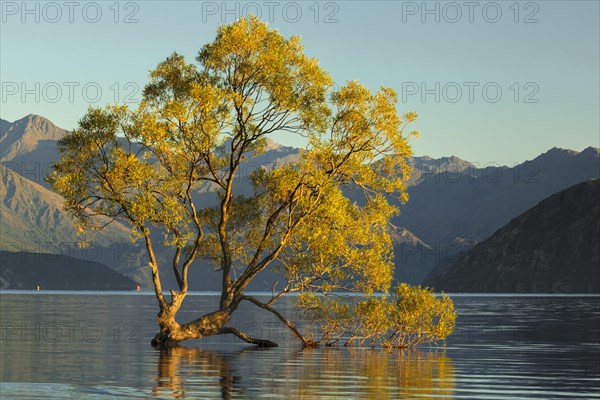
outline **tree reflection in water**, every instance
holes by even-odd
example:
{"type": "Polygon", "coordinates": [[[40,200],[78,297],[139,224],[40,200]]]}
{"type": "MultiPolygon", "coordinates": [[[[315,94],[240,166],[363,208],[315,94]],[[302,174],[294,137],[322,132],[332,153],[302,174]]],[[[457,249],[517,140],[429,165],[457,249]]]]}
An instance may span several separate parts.
{"type": "Polygon", "coordinates": [[[151,395],[163,398],[254,398],[267,394],[282,398],[308,399],[325,398],[395,399],[424,398],[448,399],[454,396],[454,370],[452,360],[441,351],[376,351],[363,349],[327,348],[299,351],[289,349],[267,350],[258,350],[247,348],[235,353],[196,348],[177,347],[161,351],[158,360],[158,376],[151,395]]]}
{"type": "Polygon", "coordinates": [[[172,398],[196,398],[196,394],[204,388],[207,393],[210,392],[214,396],[220,391],[221,399],[231,399],[231,392],[234,387],[234,381],[230,366],[230,361],[218,352],[197,348],[175,347],[160,351],[158,363],[158,374],[155,386],[152,391],[153,396],[158,396],[170,392],[172,398]]]}
{"type": "Polygon", "coordinates": [[[326,349],[316,352],[303,352],[300,356],[303,365],[302,372],[298,379],[296,388],[290,388],[295,397],[301,399],[330,397],[331,398],[392,399],[433,398],[454,398],[454,370],[451,358],[446,357],[445,353],[440,351],[387,351],[364,349],[326,349]],[[344,357],[339,356],[345,351],[344,357]]]}

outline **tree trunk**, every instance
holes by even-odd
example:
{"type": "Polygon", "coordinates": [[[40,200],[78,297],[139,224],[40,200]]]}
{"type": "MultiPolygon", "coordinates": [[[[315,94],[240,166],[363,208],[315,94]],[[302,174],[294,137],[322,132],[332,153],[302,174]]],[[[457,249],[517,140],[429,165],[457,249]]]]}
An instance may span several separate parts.
{"type": "Polygon", "coordinates": [[[260,347],[275,347],[278,345],[271,341],[263,339],[256,339],[235,328],[226,326],[230,319],[231,315],[236,309],[235,303],[233,306],[210,313],[181,326],[175,319],[175,311],[169,308],[164,309],[160,311],[157,317],[157,322],[161,331],[151,340],[152,346],[162,348],[169,348],[174,347],[184,340],[198,339],[209,336],[224,334],[232,334],[249,343],[254,344],[260,347]]]}
{"type": "Polygon", "coordinates": [[[221,334],[226,324],[230,319],[232,311],[227,309],[223,310],[219,310],[205,315],[195,320],[183,325],[179,324],[175,319],[175,312],[166,309],[160,311],[157,317],[157,321],[160,331],[152,340],[151,344],[156,347],[167,348],[175,346],[181,341],[193,339],[199,339],[208,336],[221,334]]]}

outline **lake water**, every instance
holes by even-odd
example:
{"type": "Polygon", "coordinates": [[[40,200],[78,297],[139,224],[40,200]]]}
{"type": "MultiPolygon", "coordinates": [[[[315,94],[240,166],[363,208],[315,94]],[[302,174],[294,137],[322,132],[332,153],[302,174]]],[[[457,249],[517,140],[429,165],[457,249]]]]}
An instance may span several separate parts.
{"type": "MultiPolygon", "coordinates": [[[[280,348],[258,349],[226,336],[185,343],[184,347],[165,352],[154,350],[149,343],[155,332],[156,301],[151,294],[61,293],[31,293],[3,292],[0,296],[0,398],[5,399],[123,399],[136,398],[239,399],[243,398],[304,399],[600,399],[600,297],[554,296],[453,296],[459,316],[457,329],[445,349],[413,351],[387,351],[366,349],[322,348],[302,351],[286,330],[267,314],[248,304],[239,309],[232,324],[253,335],[278,341],[280,348]]],[[[184,321],[212,309],[219,299],[213,295],[189,295],[179,318],[184,321]]],[[[279,305],[282,311],[291,312],[292,298],[279,305]]]]}

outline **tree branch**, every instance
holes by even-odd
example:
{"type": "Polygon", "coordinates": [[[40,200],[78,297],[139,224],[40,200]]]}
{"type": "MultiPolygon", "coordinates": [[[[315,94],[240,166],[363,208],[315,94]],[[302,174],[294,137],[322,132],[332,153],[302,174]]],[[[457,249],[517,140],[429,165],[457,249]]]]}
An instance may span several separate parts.
{"type": "Polygon", "coordinates": [[[152,270],[152,276],[153,282],[155,289],[155,293],[160,305],[161,309],[167,309],[167,304],[164,298],[162,291],[157,261],[154,252],[151,239],[146,229],[142,228],[143,233],[147,250],[150,260],[149,264],[152,270]]]}
{"type": "Polygon", "coordinates": [[[238,337],[246,342],[254,344],[260,347],[277,347],[278,345],[277,343],[264,339],[257,339],[249,336],[243,332],[233,327],[222,327],[219,332],[221,334],[232,334],[238,337]]]}
{"type": "Polygon", "coordinates": [[[296,326],[278,311],[271,306],[267,304],[261,302],[257,299],[251,296],[244,295],[239,299],[248,301],[254,304],[259,307],[269,311],[273,314],[288,327],[297,338],[300,339],[304,347],[314,347],[319,344],[306,338],[299,330],[296,326]]]}

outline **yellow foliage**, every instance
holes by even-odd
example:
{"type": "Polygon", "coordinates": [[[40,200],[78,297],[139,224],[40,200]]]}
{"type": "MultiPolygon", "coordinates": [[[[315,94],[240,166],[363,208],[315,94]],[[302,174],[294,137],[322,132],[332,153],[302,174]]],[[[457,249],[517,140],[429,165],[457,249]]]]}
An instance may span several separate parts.
{"type": "Polygon", "coordinates": [[[379,344],[383,347],[412,348],[424,343],[437,345],[444,344],[447,337],[453,332],[456,322],[456,314],[452,300],[445,293],[438,297],[428,288],[414,287],[403,283],[396,286],[389,297],[372,296],[355,302],[311,294],[303,293],[296,303],[303,317],[310,323],[317,324],[322,335],[321,342],[334,343],[343,339],[346,345],[356,344],[361,345],[367,343],[373,347],[379,344]]]}
{"type": "MultiPolygon", "coordinates": [[[[389,219],[398,213],[398,203],[407,202],[406,183],[412,171],[406,160],[412,152],[405,128],[416,120],[416,113],[397,114],[397,94],[390,88],[382,87],[375,93],[353,80],[336,90],[328,73],[322,69],[316,59],[305,56],[299,36],[285,37],[254,16],[221,26],[214,41],[202,47],[194,65],[175,52],[153,69],[137,110],[121,104],[89,109],[76,128],[59,142],[60,158],[49,180],[56,191],[66,198],[66,207],[83,229],[98,227],[96,216],[110,217],[130,224],[133,238],[145,237],[150,258],[154,257],[149,233],[161,231],[166,245],[177,249],[172,266],[183,293],[187,290],[179,256],[184,252],[187,266],[198,256],[210,261],[224,274],[224,295],[239,299],[248,283],[267,267],[283,272],[287,280],[281,293],[347,290],[368,293],[389,290],[393,276],[392,243],[387,230],[389,219]],[[237,196],[243,159],[263,152],[267,138],[277,132],[308,138],[308,144],[297,160],[253,171],[250,177],[253,194],[237,196]],[[218,206],[212,208],[197,201],[198,190],[210,190],[217,193],[218,206]]],[[[380,340],[394,326],[426,332],[428,336],[442,341],[453,327],[449,299],[438,303],[421,289],[414,291],[400,287],[387,299],[372,300],[356,305],[355,311],[364,317],[358,323],[365,335],[380,340]],[[406,302],[405,297],[423,303],[420,308],[406,302]],[[391,319],[382,322],[380,315],[386,315],[391,319]],[[441,304],[449,309],[441,314],[441,304]]],[[[328,310],[342,320],[348,317],[348,307],[331,303],[328,310]]],[[[329,336],[339,333],[340,321],[327,326],[329,336]]],[[[155,283],[158,293],[160,281],[156,272],[155,283]]],[[[313,308],[314,298],[305,303],[313,308]]]]}

